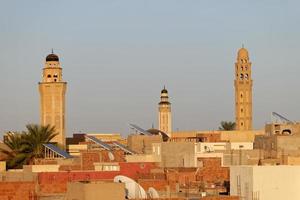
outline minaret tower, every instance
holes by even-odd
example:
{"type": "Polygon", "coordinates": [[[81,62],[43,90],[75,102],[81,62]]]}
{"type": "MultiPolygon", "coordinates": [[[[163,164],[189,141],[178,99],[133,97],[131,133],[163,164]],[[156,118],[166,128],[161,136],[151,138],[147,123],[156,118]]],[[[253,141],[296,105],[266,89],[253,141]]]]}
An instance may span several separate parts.
{"type": "Polygon", "coordinates": [[[243,46],[238,52],[237,56],[237,60],[235,64],[235,79],[234,83],[235,87],[235,106],[236,126],[236,130],[251,130],[252,128],[252,88],[253,82],[251,76],[251,64],[252,64],[249,59],[249,55],[247,50],[243,46]]]}
{"type": "Polygon", "coordinates": [[[53,50],[52,53],[47,56],[45,64],[43,69],[42,80],[39,84],[40,100],[40,119],[42,125],[46,125],[50,124],[51,126],[55,126],[56,131],[58,135],[52,139],[52,142],[57,143],[61,148],[65,148],[65,99],[66,87],[67,83],[62,81],[62,69],[60,65],[59,58],[57,55],[53,54],[53,50]]]}
{"type": "Polygon", "coordinates": [[[160,130],[166,133],[170,137],[171,137],[172,131],[172,127],[171,120],[172,122],[171,115],[171,104],[168,99],[168,91],[164,88],[161,92],[161,100],[159,104],[158,103],[159,107],[159,130],[160,130]]]}

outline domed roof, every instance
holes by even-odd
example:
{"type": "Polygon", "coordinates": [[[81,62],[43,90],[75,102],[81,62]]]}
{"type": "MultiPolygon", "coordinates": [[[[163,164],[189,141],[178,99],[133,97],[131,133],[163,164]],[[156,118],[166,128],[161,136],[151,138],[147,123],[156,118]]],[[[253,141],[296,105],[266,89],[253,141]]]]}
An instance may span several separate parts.
{"type": "Polygon", "coordinates": [[[59,58],[56,54],[52,53],[50,54],[46,57],[46,62],[51,61],[59,61],[59,58]]]}
{"type": "Polygon", "coordinates": [[[161,135],[163,140],[164,141],[168,141],[169,137],[167,134],[162,131],[159,130],[154,128],[152,128],[146,131],[150,133],[153,135],[161,135]]]}
{"type": "Polygon", "coordinates": [[[165,85],[163,89],[161,92],[162,93],[167,93],[169,92],[165,89],[165,85]]]}
{"type": "Polygon", "coordinates": [[[243,48],[239,49],[238,53],[237,57],[238,55],[238,59],[245,58],[249,58],[248,50],[246,48],[242,47],[243,48]]]}

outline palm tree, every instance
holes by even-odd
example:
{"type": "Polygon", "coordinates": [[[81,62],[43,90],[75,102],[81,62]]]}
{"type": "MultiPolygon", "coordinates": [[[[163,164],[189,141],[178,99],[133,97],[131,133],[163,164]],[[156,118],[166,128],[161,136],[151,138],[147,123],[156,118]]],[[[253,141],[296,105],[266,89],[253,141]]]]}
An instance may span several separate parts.
{"type": "Polygon", "coordinates": [[[48,143],[58,134],[55,132],[55,128],[49,125],[43,126],[35,124],[26,124],[27,131],[20,133],[7,133],[7,139],[3,143],[9,148],[0,148],[0,151],[6,155],[7,165],[8,168],[21,168],[24,164],[34,163],[35,159],[39,158],[43,158],[44,149],[43,144],[48,143]]]}
{"type": "Polygon", "coordinates": [[[26,145],[27,153],[29,160],[34,162],[34,160],[39,158],[43,158],[44,154],[44,149],[43,144],[48,143],[55,137],[58,133],[55,132],[55,127],[49,125],[43,126],[35,124],[28,124],[27,126],[26,124],[27,131],[24,138],[24,144],[26,145]]]}
{"type": "Polygon", "coordinates": [[[219,128],[219,130],[227,131],[231,130],[235,130],[235,126],[236,126],[235,122],[227,121],[223,121],[220,123],[221,125],[219,128]]]}
{"type": "Polygon", "coordinates": [[[6,146],[1,147],[0,151],[4,154],[5,154],[5,159],[7,162],[7,168],[21,168],[24,163],[26,163],[27,157],[26,153],[23,153],[26,151],[26,147],[23,142],[24,142],[24,137],[25,133],[23,132],[21,133],[17,132],[10,132],[6,133],[6,138],[4,141],[4,145],[6,146]]]}

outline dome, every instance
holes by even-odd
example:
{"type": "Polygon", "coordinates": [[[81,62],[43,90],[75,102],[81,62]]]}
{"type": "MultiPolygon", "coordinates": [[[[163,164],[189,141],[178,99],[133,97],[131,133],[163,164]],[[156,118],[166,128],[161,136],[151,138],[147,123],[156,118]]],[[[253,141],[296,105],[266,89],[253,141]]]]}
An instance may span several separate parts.
{"type": "Polygon", "coordinates": [[[243,47],[240,49],[239,49],[238,53],[237,57],[238,55],[238,59],[249,58],[248,51],[248,50],[243,47]]]}
{"type": "Polygon", "coordinates": [[[162,93],[168,93],[168,92],[165,88],[165,86],[161,92],[162,93]]]}
{"type": "Polygon", "coordinates": [[[162,131],[161,131],[157,129],[152,128],[146,131],[150,133],[153,135],[161,135],[163,140],[164,141],[168,141],[169,137],[167,134],[162,131]]]}
{"type": "Polygon", "coordinates": [[[59,61],[59,57],[55,54],[52,53],[50,54],[46,57],[46,62],[51,61],[59,61]]]}

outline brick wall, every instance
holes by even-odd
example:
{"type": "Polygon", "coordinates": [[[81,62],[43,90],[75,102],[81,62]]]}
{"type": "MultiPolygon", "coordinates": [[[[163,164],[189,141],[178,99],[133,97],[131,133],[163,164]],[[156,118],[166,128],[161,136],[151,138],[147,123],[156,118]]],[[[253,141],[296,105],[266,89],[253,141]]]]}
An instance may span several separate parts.
{"type": "Polygon", "coordinates": [[[120,163],[120,171],[105,171],[99,172],[93,171],[63,172],[64,171],[58,172],[44,172],[38,174],[38,182],[41,193],[61,193],[66,192],[67,186],[67,182],[82,181],[89,181],[108,180],[112,180],[115,176],[120,175],[128,176],[136,181],[140,174],[145,174],[150,173],[150,170],[156,167],[155,163],[120,163]]]}
{"type": "Polygon", "coordinates": [[[221,164],[221,159],[219,158],[202,158],[198,160],[201,160],[203,163],[203,167],[199,168],[199,169],[196,176],[196,180],[198,181],[202,181],[210,183],[217,182],[229,181],[229,168],[227,167],[222,167],[221,164]]]}
{"type": "Polygon", "coordinates": [[[0,182],[0,199],[3,200],[32,200],[36,199],[35,194],[35,183],[33,182],[0,182]]]}
{"type": "Polygon", "coordinates": [[[81,158],[82,170],[94,170],[94,166],[93,163],[96,162],[100,162],[100,159],[101,155],[100,151],[97,151],[93,152],[81,152],[81,158]]]}

